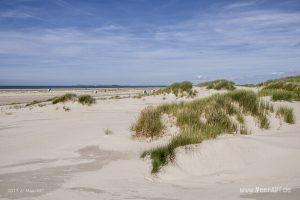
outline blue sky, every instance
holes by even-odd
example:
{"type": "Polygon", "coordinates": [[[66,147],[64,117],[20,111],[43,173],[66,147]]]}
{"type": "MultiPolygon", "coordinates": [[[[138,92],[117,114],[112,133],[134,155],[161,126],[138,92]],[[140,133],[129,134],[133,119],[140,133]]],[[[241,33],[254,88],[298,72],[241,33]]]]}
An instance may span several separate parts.
{"type": "Polygon", "coordinates": [[[241,83],[261,81],[267,79],[283,76],[300,74],[300,0],[252,0],[248,1],[184,0],[70,0],[0,0],[0,85],[37,85],[104,84],[149,85],[166,84],[176,81],[188,80],[196,82],[220,78],[226,78],[241,83]]]}

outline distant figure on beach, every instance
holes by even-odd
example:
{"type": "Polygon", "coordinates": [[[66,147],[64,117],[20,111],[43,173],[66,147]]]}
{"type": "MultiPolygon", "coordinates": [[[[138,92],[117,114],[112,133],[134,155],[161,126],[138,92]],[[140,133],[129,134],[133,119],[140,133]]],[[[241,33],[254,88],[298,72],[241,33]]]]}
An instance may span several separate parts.
{"type": "Polygon", "coordinates": [[[51,92],[52,89],[50,88],[49,87],[48,92],[51,92]]]}
{"type": "Polygon", "coordinates": [[[96,90],[94,92],[96,95],[98,91],[96,90]]]}
{"type": "Polygon", "coordinates": [[[147,91],[145,90],[144,89],[143,94],[147,94],[147,91]]]}

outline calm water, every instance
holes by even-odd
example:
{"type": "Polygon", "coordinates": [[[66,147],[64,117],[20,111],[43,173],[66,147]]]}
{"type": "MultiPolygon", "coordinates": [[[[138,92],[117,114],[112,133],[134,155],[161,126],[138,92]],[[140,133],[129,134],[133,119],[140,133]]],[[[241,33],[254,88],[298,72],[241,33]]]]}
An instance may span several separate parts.
{"type": "Polygon", "coordinates": [[[98,86],[82,85],[75,85],[73,86],[0,86],[0,89],[50,89],[48,88],[55,89],[76,89],[74,88],[82,89],[99,88],[151,88],[156,87],[154,88],[161,87],[166,87],[164,86],[133,86],[115,85],[102,85],[98,86]]]}

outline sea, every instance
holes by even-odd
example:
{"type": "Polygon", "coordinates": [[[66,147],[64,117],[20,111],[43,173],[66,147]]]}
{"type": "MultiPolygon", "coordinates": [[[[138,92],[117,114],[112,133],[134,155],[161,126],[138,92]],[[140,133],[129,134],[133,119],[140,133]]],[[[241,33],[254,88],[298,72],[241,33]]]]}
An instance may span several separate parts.
{"type": "Polygon", "coordinates": [[[104,88],[153,88],[166,87],[162,85],[70,85],[57,85],[53,86],[49,85],[50,86],[0,86],[0,90],[11,89],[26,89],[30,90],[41,89],[87,89],[104,88]]]}

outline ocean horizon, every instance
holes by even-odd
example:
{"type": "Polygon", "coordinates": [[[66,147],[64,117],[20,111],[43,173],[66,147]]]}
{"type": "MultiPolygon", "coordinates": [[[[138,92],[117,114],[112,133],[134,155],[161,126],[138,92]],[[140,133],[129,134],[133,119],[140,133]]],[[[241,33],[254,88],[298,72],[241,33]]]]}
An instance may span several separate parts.
{"type": "Polygon", "coordinates": [[[163,87],[167,87],[163,85],[54,85],[56,86],[50,85],[43,85],[37,86],[23,85],[25,86],[19,85],[20,86],[16,85],[17,86],[12,85],[10,86],[0,86],[0,90],[7,89],[51,89],[84,89],[103,88],[152,88],[163,87]]]}

